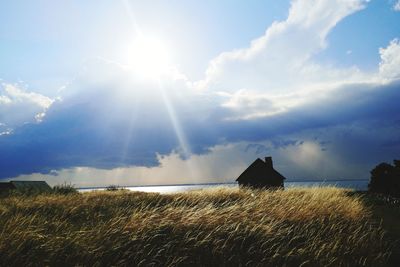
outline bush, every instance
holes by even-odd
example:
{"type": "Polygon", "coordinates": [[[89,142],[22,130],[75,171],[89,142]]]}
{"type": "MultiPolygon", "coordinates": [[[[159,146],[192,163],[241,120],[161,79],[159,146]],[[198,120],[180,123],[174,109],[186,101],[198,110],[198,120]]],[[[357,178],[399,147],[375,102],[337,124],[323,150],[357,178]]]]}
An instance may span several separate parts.
{"type": "Polygon", "coordinates": [[[396,197],[400,197],[400,160],[394,160],[394,166],[390,164],[386,163],[381,163],[374,168],[371,172],[371,179],[369,185],[368,183],[368,188],[370,192],[379,193],[390,195],[396,197]]]}
{"type": "Polygon", "coordinates": [[[110,185],[106,187],[106,191],[117,191],[121,188],[117,185],[110,185]]]}
{"type": "Polygon", "coordinates": [[[65,183],[63,184],[54,186],[53,189],[53,193],[58,194],[65,195],[70,194],[74,194],[78,193],[78,191],[74,186],[70,184],[65,183]]]}

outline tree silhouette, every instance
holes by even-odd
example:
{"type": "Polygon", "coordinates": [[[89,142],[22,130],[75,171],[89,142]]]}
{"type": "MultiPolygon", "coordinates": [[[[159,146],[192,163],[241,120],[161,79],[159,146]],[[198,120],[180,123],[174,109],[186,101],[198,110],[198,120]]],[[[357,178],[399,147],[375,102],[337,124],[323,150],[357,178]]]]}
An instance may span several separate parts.
{"type": "Polygon", "coordinates": [[[368,183],[368,188],[370,192],[387,194],[396,197],[400,197],[400,160],[394,160],[394,166],[387,163],[381,163],[374,168],[371,172],[371,179],[369,185],[368,183]]]}

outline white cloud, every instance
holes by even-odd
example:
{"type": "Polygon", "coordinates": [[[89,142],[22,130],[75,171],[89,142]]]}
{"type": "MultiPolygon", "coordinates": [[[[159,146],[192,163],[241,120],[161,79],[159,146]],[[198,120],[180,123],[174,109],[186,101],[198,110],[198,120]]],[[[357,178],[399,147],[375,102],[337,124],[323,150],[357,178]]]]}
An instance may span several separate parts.
{"type": "Polygon", "coordinates": [[[35,122],[43,119],[45,112],[53,102],[53,100],[43,95],[36,93],[27,91],[19,86],[20,85],[3,83],[0,88],[0,122],[3,126],[7,126],[8,128],[7,132],[10,133],[10,129],[21,125],[28,122],[35,122]]]}
{"type": "Polygon", "coordinates": [[[380,53],[381,61],[379,67],[379,74],[381,78],[385,81],[389,81],[393,80],[398,79],[400,78],[400,44],[399,39],[395,39],[390,42],[390,44],[385,48],[380,48],[379,53],[380,53]]]}
{"type": "Polygon", "coordinates": [[[13,134],[12,133],[12,129],[11,128],[7,128],[3,126],[5,125],[0,125],[0,136],[5,135],[13,134]]]}
{"type": "Polygon", "coordinates": [[[223,53],[212,61],[207,71],[206,79],[197,84],[210,91],[217,90],[222,99],[222,106],[231,111],[226,119],[233,120],[246,120],[272,116],[283,113],[289,110],[314,103],[328,100],[347,87],[374,87],[380,84],[392,82],[400,77],[400,47],[398,39],[393,39],[387,47],[379,49],[381,60],[376,72],[363,72],[356,67],[344,68],[318,64],[313,61],[313,56],[327,46],[326,37],[331,29],[344,17],[363,8],[365,1],[307,1],[299,0],[293,2],[287,20],[282,22],[277,22],[268,28],[265,35],[253,41],[249,48],[223,53]]]}
{"type": "Polygon", "coordinates": [[[393,9],[396,11],[400,11],[400,0],[398,1],[394,4],[393,9]]]}
{"type": "Polygon", "coordinates": [[[205,80],[198,83],[200,87],[216,91],[235,92],[239,90],[248,90],[278,94],[290,92],[318,85],[324,86],[328,83],[340,80],[346,82],[358,79],[361,72],[356,68],[338,69],[331,66],[322,66],[313,61],[312,56],[327,47],[326,37],[332,28],[341,20],[347,16],[363,8],[365,1],[359,0],[344,1],[340,0],[311,0],[299,0],[292,2],[288,17],[285,21],[273,23],[262,37],[252,41],[251,45],[247,48],[223,53],[213,60],[208,67],[205,80]]]}

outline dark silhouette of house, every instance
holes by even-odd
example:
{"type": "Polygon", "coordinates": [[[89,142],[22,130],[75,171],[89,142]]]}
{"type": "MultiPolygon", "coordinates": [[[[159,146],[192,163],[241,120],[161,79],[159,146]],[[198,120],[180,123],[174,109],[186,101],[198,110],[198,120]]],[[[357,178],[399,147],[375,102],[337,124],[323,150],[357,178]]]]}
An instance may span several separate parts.
{"type": "Polygon", "coordinates": [[[259,158],[252,163],[236,180],[240,186],[258,188],[284,188],[284,181],[285,177],[278,172],[273,168],[272,157],[266,157],[264,161],[259,158]]]}
{"type": "Polygon", "coordinates": [[[44,181],[12,181],[8,182],[0,182],[0,193],[9,192],[7,191],[13,190],[17,190],[25,192],[31,191],[38,192],[49,192],[52,190],[50,186],[44,181]]]}

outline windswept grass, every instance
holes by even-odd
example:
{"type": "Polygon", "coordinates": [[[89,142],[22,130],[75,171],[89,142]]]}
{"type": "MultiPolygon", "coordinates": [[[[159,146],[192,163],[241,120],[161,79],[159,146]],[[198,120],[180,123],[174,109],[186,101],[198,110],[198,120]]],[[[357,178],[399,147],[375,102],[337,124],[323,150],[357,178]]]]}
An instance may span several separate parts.
{"type": "Polygon", "coordinates": [[[69,194],[75,194],[79,193],[77,189],[71,184],[63,183],[65,184],[56,185],[53,187],[53,191],[52,193],[56,194],[60,194],[64,195],[69,194]]]}
{"type": "Polygon", "coordinates": [[[29,197],[11,196],[0,200],[0,261],[2,266],[44,266],[73,265],[162,266],[192,265],[209,266],[372,266],[386,265],[391,249],[379,224],[373,221],[369,210],[357,196],[349,196],[348,191],[332,187],[292,189],[281,191],[257,191],[222,188],[167,195],[148,193],[116,191],[66,195],[42,195],[29,197]]]}

